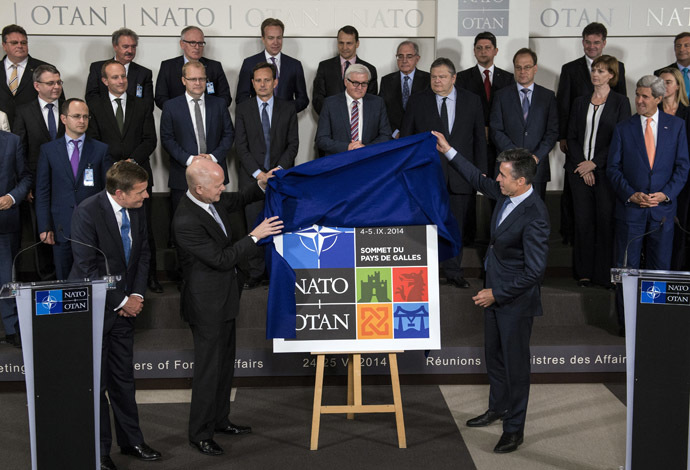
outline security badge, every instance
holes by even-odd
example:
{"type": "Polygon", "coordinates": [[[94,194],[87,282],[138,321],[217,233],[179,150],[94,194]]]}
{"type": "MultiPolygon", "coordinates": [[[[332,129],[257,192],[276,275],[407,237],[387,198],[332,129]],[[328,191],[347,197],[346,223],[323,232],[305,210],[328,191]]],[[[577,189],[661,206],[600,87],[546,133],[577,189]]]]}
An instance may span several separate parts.
{"type": "Polygon", "coordinates": [[[85,169],[84,173],[84,177],[83,184],[86,187],[93,187],[94,185],[94,173],[93,169],[89,163],[89,166],[85,169]]]}
{"type": "Polygon", "coordinates": [[[208,82],[206,83],[207,89],[207,94],[213,94],[215,93],[214,86],[213,82],[208,82]]]}
{"type": "Polygon", "coordinates": [[[143,97],[143,88],[141,84],[137,84],[136,89],[136,97],[141,98],[143,97]]]}

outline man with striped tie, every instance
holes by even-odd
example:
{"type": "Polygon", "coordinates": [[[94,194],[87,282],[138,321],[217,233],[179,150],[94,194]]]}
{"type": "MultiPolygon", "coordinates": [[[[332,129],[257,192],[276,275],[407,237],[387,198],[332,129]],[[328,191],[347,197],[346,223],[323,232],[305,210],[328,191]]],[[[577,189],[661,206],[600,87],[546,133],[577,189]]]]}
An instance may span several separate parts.
{"type": "Polygon", "coordinates": [[[317,147],[327,155],[353,150],[368,145],[391,140],[391,131],[383,99],[367,92],[371,76],[369,69],[365,66],[360,64],[353,64],[346,70],[344,80],[345,92],[326,98],[320,114],[316,137],[317,147]]]}

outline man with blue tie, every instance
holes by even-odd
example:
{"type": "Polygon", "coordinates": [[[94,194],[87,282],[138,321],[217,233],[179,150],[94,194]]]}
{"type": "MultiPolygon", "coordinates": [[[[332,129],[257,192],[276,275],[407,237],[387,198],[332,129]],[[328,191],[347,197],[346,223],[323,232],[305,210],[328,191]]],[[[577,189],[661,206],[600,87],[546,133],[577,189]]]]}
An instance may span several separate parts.
{"type": "Polygon", "coordinates": [[[293,102],[297,113],[305,109],[309,103],[303,69],[301,62],[281,52],[283,45],[284,24],[281,20],[274,18],[266,18],[261,25],[261,40],[265,47],[265,50],[244,60],[239,74],[236,97],[237,105],[256,95],[252,80],[254,67],[259,63],[266,62],[275,66],[279,86],[277,83],[274,93],[277,98],[289,102],[293,102]]]}
{"type": "Polygon", "coordinates": [[[39,237],[52,247],[57,279],[67,279],[72,266],[72,249],[69,241],[71,221],[74,208],[86,198],[103,190],[105,185],[105,174],[111,164],[107,145],[89,138],[85,135],[90,118],[88,105],[81,99],[72,98],[64,102],[60,111],[60,119],[65,127],[65,136],[47,143],[41,146],[36,177],[36,208],[39,237]]]}
{"type": "Polygon", "coordinates": [[[683,76],[686,92],[690,99],[690,32],[682,32],[674,37],[674,53],[676,58],[676,62],[654,71],[654,75],[659,76],[661,72],[664,68],[678,68],[683,76]]]}
{"type": "MultiPolygon", "coordinates": [[[[642,249],[644,241],[646,269],[670,270],[674,229],[673,222],[677,207],[677,197],[687,180],[690,165],[685,122],[681,119],[665,113],[657,107],[665,93],[664,80],[648,74],[637,81],[635,103],[637,114],[616,125],[610,146],[607,173],[616,194],[615,216],[616,220],[615,241],[616,262],[619,267],[639,268],[642,249]],[[645,238],[641,235],[652,230],[645,238]],[[627,267],[625,262],[627,253],[627,267]]],[[[622,289],[617,285],[617,308],[620,333],[624,335],[624,323],[622,289]]]]}

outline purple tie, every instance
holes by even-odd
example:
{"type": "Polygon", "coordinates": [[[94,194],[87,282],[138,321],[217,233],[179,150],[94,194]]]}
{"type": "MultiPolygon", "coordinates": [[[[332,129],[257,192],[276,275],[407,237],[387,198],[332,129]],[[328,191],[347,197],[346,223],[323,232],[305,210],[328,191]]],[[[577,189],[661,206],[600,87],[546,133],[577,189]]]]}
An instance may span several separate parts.
{"type": "Polygon", "coordinates": [[[79,161],[80,154],[79,153],[78,140],[70,140],[74,147],[70,160],[73,174],[76,181],[78,171],[79,161]]]}
{"type": "MultiPolygon", "coordinates": [[[[272,64],[276,69],[276,79],[278,79],[280,78],[280,74],[276,61],[275,57],[270,57],[271,62],[272,60],[272,64]]],[[[277,91],[277,85],[274,89],[274,95],[276,95],[277,91]]]]}

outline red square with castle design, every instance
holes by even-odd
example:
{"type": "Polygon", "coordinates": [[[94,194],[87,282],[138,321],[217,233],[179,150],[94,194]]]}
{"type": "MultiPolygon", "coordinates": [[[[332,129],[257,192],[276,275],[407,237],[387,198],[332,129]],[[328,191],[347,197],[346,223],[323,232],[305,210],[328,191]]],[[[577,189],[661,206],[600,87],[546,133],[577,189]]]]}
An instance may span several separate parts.
{"type": "Polygon", "coordinates": [[[411,302],[428,301],[428,275],[426,267],[408,267],[404,268],[393,268],[393,292],[394,302],[411,302]]]}

